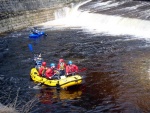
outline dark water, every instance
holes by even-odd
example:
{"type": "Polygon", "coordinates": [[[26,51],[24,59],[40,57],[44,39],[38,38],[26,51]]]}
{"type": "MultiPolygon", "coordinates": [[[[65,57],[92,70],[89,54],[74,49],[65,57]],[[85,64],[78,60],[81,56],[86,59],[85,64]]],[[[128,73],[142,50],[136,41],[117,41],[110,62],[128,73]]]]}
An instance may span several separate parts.
{"type": "Polygon", "coordinates": [[[17,94],[18,96],[18,106],[21,108],[25,103],[30,101],[30,104],[35,107],[31,108],[32,113],[92,113],[146,113],[150,112],[150,101],[149,103],[150,95],[150,76],[149,71],[150,59],[149,61],[150,56],[149,49],[150,51],[149,39],[140,37],[129,36],[125,35],[113,36],[100,33],[101,34],[92,34],[85,32],[81,29],[72,29],[68,28],[60,29],[51,28],[46,30],[48,36],[45,38],[41,38],[37,40],[30,40],[28,37],[29,29],[18,31],[8,34],[2,38],[0,40],[7,40],[8,42],[9,53],[6,57],[1,60],[0,65],[0,97],[1,103],[6,104],[10,102],[14,102],[17,94]],[[35,84],[29,78],[30,69],[35,66],[32,60],[33,54],[29,50],[28,45],[30,43],[33,45],[34,53],[42,53],[43,57],[48,64],[52,62],[57,63],[60,58],[64,58],[66,62],[71,59],[75,64],[77,64],[81,70],[84,66],[88,70],[79,74],[83,75],[85,77],[82,85],[65,90],[56,91],[56,89],[52,89],[44,86],[39,89],[36,89],[35,84]]]}
{"type": "MultiPolygon", "coordinates": [[[[36,41],[37,42],[28,39],[27,35],[25,31],[19,31],[25,34],[17,37],[12,37],[6,38],[9,42],[10,53],[1,63],[1,96],[3,91],[6,95],[7,101],[12,101],[15,97],[19,89],[19,100],[23,105],[23,101],[28,101],[34,97],[39,99],[40,103],[35,105],[34,111],[35,113],[66,112],[78,113],[79,112],[120,112],[131,113],[144,112],[149,112],[149,100],[150,96],[149,81],[149,42],[148,40],[133,38],[129,36],[104,36],[106,35],[94,36],[83,32],[80,30],[63,29],[59,30],[51,30],[47,31],[49,37],[40,39],[36,41]],[[35,89],[33,88],[35,84],[29,80],[29,76],[30,70],[34,65],[31,59],[34,57],[27,47],[30,42],[33,46],[35,53],[41,52],[44,58],[47,63],[53,62],[57,63],[58,59],[61,57],[67,61],[71,59],[81,68],[85,66],[88,70],[86,72],[82,73],[85,78],[85,82],[81,86],[72,88],[67,90],[61,90],[58,92],[54,89],[45,88],[39,89],[35,89]],[[9,94],[11,98],[7,99],[9,94]]],[[[7,103],[5,99],[1,101],[7,103]]]]}

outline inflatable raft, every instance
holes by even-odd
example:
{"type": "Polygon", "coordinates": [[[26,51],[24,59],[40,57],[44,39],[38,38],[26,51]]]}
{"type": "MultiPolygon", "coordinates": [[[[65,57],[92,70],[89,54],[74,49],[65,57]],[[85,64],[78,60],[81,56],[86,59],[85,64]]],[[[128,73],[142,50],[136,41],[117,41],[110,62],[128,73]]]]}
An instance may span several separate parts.
{"type": "Polygon", "coordinates": [[[46,35],[45,32],[41,31],[43,32],[36,33],[38,34],[31,33],[29,36],[29,38],[38,38],[42,36],[45,36],[46,35]]]}
{"type": "Polygon", "coordinates": [[[67,77],[61,77],[61,79],[57,80],[59,79],[51,80],[44,77],[39,76],[39,74],[36,68],[32,68],[30,73],[31,79],[35,82],[41,83],[47,85],[51,87],[58,87],[58,86],[63,89],[67,88],[71,86],[78,85],[82,83],[82,77],[79,75],[74,75],[67,77]]]}

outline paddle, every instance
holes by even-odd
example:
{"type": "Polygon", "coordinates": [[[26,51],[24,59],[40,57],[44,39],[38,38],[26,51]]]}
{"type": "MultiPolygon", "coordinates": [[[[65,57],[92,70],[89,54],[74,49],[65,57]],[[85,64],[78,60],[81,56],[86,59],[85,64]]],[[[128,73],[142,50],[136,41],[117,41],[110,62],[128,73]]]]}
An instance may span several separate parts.
{"type": "Polygon", "coordinates": [[[28,44],[29,49],[33,56],[33,61],[37,62],[35,60],[35,58],[36,57],[33,50],[32,44],[28,44]]]}
{"type": "Polygon", "coordinates": [[[58,90],[60,90],[60,86],[59,81],[57,81],[56,88],[58,90]]]}
{"type": "Polygon", "coordinates": [[[78,71],[78,72],[82,72],[87,70],[87,68],[83,68],[79,70],[78,71]]]}
{"type": "Polygon", "coordinates": [[[34,53],[33,52],[33,49],[32,44],[28,44],[28,45],[30,52],[34,53]]]}

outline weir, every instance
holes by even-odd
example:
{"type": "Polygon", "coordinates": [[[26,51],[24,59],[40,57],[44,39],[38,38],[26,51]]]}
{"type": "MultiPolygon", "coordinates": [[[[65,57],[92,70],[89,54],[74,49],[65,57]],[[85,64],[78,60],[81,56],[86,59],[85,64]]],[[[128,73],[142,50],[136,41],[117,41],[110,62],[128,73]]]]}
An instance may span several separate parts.
{"type": "Polygon", "coordinates": [[[145,38],[149,38],[150,34],[150,22],[148,18],[150,16],[148,12],[150,10],[146,7],[150,4],[146,2],[143,3],[130,1],[121,1],[117,2],[111,1],[105,1],[93,2],[87,1],[73,8],[66,8],[60,11],[57,11],[57,16],[56,20],[47,22],[43,24],[46,27],[56,26],[63,27],[79,27],[83,29],[87,32],[94,34],[100,33],[104,33],[112,35],[131,35],[137,37],[145,38]],[[143,8],[145,10],[139,10],[143,8]],[[86,4],[85,6],[83,5],[86,4]],[[124,6],[127,5],[126,7],[124,6]]]}
{"type": "Polygon", "coordinates": [[[148,6],[150,6],[149,2],[134,1],[130,0],[126,1],[102,1],[104,0],[98,1],[94,1],[90,0],[83,2],[84,0],[77,0],[74,2],[78,3],[82,1],[78,6],[74,5],[72,0],[66,1],[65,2],[60,0],[59,1],[45,0],[41,0],[21,1],[17,0],[13,1],[9,0],[3,0],[2,2],[1,0],[0,11],[1,11],[0,16],[1,20],[0,21],[0,33],[8,31],[16,30],[22,28],[37,25],[41,23],[46,27],[51,26],[58,25],[62,27],[78,27],[83,28],[87,33],[87,31],[95,34],[96,33],[104,33],[114,35],[129,35],[147,38],[150,36],[150,23],[149,19],[150,15],[149,16],[150,9],[149,11],[148,6]]]}
{"type": "Polygon", "coordinates": [[[149,37],[150,35],[150,21],[137,19],[128,18],[116,16],[107,15],[99,14],[94,14],[86,12],[78,12],[78,15],[71,17],[70,16],[68,17],[53,21],[52,21],[42,24],[43,25],[46,27],[56,26],[63,27],[82,27],[84,30],[89,32],[93,34],[98,33],[105,33],[113,35],[130,35],[144,37],[149,37]]]}
{"type": "Polygon", "coordinates": [[[56,0],[58,1],[52,0],[32,0],[28,1],[24,0],[1,0],[0,3],[0,33],[8,31],[11,31],[27,27],[36,25],[40,23],[52,20],[55,18],[54,15],[55,10],[66,6],[70,6],[71,3],[77,3],[81,1],[79,0],[56,0]]]}

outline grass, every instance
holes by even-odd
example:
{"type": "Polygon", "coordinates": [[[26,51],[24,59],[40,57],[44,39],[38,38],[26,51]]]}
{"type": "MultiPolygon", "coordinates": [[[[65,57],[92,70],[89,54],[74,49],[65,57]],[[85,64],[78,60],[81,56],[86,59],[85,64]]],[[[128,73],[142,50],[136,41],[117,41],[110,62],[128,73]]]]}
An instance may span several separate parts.
{"type": "Polygon", "coordinates": [[[0,113],[19,113],[14,106],[15,105],[10,103],[6,105],[0,104],[0,113]]]}
{"type": "Polygon", "coordinates": [[[0,113],[20,113],[13,107],[9,106],[5,106],[1,104],[0,105],[0,113]]]}
{"type": "MultiPolygon", "coordinates": [[[[6,105],[4,105],[0,103],[0,113],[27,113],[31,112],[33,107],[35,107],[38,102],[38,99],[35,97],[33,97],[30,101],[26,102],[25,100],[24,103],[22,99],[21,102],[18,100],[19,96],[19,88],[17,91],[16,98],[11,102],[13,103],[9,103],[6,105]]],[[[9,101],[10,96],[9,98],[10,93],[7,98],[9,101]]],[[[3,98],[2,96],[0,99],[3,98]]]]}

